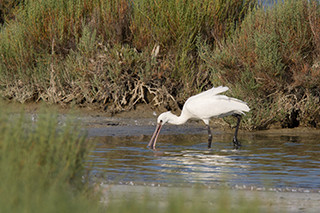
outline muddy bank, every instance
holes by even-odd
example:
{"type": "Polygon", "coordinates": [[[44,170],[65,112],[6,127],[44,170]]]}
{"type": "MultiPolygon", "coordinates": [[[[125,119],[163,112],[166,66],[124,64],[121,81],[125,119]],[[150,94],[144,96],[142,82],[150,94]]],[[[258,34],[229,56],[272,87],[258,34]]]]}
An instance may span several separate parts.
{"type": "Polygon", "coordinates": [[[200,197],[202,205],[208,205],[213,207],[217,206],[220,201],[221,203],[221,196],[228,196],[229,204],[231,209],[235,209],[239,207],[239,200],[241,199],[249,203],[257,202],[262,212],[304,212],[313,213],[320,212],[320,193],[300,193],[278,192],[253,191],[245,190],[238,190],[226,191],[217,189],[191,188],[160,187],[154,186],[144,186],[122,185],[100,185],[103,193],[103,200],[106,204],[111,201],[120,201],[124,199],[144,200],[148,199],[148,202],[156,203],[160,206],[164,206],[168,205],[168,199],[174,195],[179,195],[184,197],[186,201],[192,202],[200,197]]]}
{"type": "MultiPolygon", "coordinates": [[[[6,103],[2,104],[4,108],[10,108],[14,114],[18,114],[22,111],[25,111],[33,120],[37,118],[40,113],[44,110],[49,110],[53,112],[58,112],[59,118],[62,124],[69,115],[87,131],[89,137],[116,136],[133,136],[148,135],[152,134],[156,125],[157,116],[167,110],[163,109],[154,109],[147,105],[138,105],[135,109],[115,114],[112,114],[108,112],[87,107],[88,108],[81,108],[77,107],[71,108],[67,106],[60,106],[41,104],[27,104],[6,103]]],[[[179,126],[165,125],[160,134],[206,134],[207,131],[202,121],[190,121],[185,124],[179,126]]],[[[213,129],[230,129],[225,122],[220,119],[213,119],[212,122],[213,129]]],[[[180,111],[173,113],[180,114],[180,111]]]]}
{"type": "MultiPolygon", "coordinates": [[[[12,112],[17,113],[21,112],[23,110],[35,118],[42,110],[47,109],[58,113],[63,121],[67,115],[73,115],[79,123],[89,130],[89,135],[92,136],[111,136],[134,136],[144,134],[149,134],[153,132],[156,124],[157,116],[166,111],[164,108],[154,108],[148,105],[144,104],[137,105],[134,109],[115,114],[95,108],[85,107],[71,107],[67,105],[52,105],[35,103],[21,104],[17,103],[3,102],[1,107],[10,108],[12,112]]],[[[307,127],[283,128],[278,125],[274,125],[266,130],[261,130],[249,131],[241,129],[242,134],[289,134],[294,136],[312,134],[320,134],[320,129],[307,127]]],[[[164,127],[161,134],[206,134],[207,131],[202,121],[189,120],[186,124],[178,126],[167,124],[164,127]]],[[[221,131],[229,133],[234,132],[233,128],[222,119],[214,118],[209,122],[214,131],[221,131]]],[[[179,115],[181,111],[173,111],[174,114],[179,115]]]]}
{"type": "MultiPolygon", "coordinates": [[[[48,109],[59,114],[59,118],[63,124],[67,116],[70,116],[74,118],[76,122],[83,126],[84,130],[88,132],[88,137],[118,136],[116,137],[129,136],[151,136],[156,126],[157,116],[167,110],[163,109],[153,109],[147,105],[141,105],[133,110],[121,112],[122,113],[112,114],[104,111],[88,108],[73,108],[61,106],[56,106],[41,104],[6,104],[2,107],[10,108],[14,114],[18,114],[23,110],[34,119],[36,119],[43,109],[48,109]]],[[[240,124],[240,130],[239,135],[266,135],[284,135],[297,136],[320,135],[320,129],[303,127],[289,128],[283,128],[276,126],[267,130],[250,131],[242,129],[240,124]]],[[[208,131],[202,121],[189,120],[187,123],[178,126],[167,124],[162,128],[161,135],[188,134],[193,134],[206,135],[208,131]]],[[[210,125],[214,134],[233,134],[234,129],[221,118],[214,118],[210,120],[210,125]]],[[[177,111],[172,113],[179,115],[181,111],[177,111]]]]}
{"type": "MultiPolygon", "coordinates": [[[[132,136],[151,135],[155,129],[157,117],[161,112],[151,111],[147,113],[144,111],[138,111],[134,111],[126,112],[111,116],[103,114],[81,114],[78,118],[88,131],[88,135],[91,137],[98,136],[132,136]]],[[[320,129],[301,127],[294,128],[274,128],[266,130],[251,131],[240,129],[239,135],[264,135],[277,136],[283,135],[308,137],[308,135],[320,135],[320,129]]],[[[207,135],[207,129],[202,121],[191,120],[184,124],[177,126],[168,124],[164,125],[161,131],[161,135],[188,134],[194,134],[207,135]]],[[[234,129],[221,119],[215,118],[210,120],[210,125],[214,134],[234,134],[234,129]]]]}

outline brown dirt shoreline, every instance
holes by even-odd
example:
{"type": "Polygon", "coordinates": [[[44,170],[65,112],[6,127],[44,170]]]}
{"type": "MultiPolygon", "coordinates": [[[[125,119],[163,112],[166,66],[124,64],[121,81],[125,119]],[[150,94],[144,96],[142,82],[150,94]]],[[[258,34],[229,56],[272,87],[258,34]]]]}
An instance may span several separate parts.
{"type": "MultiPolygon", "coordinates": [[[[158,115],[168,110],[161,108],[155,108],[145,104],[137,105],[133,110],[125,111],[115,114],[95,108],[64,105],[50,105],[46,103],[26,103],[22,104],[13,102],[2,102],[2,107],[9,108],[14,112],[21,112],[22,110],[28,113],[35,114],[44,109],[51,110],[63,115],[68,114],[76,115],[80,118],[84,118],[84,123],[86,127],[100,127],[121,126],[144,125],[155,125],[156,121],[158,115]],[[130,120],[139,120],[140,123],[131,123],[130,120]],[[112,120],[117,121],[112,124],[112,120]]],[[[272,125],[269,129],[263,130],[255,130],[251,131],[245,130],[241,130],[241,132],[245,133],[274,134],[290,134],[294,135],[305,134],[306,132],[314,134],[320,134],[320,129],[308,127],[282,128],[277,125],[272,125]]],[[[221,119],[212,119],[211,124],[213,128],[228,132],[232,132],[233,130],[228,124],[221,119]]],[[[202,127],[203,125],[202,121],[188,121],[185,125],[202,127]]],[[[181,111],[173,112],[173,113],[179,115],[181,111]]]]}
{"type": "Polygon", "coordinates": [[[302,213],[316,213],[320,212],[320,193],[277,192],[241,190],[226,190],[202,188],[201,189],[195,188],[174,187],[130,185],[101,185],[103,196],[103,202],[107,203],[111,201],[118,201],[132,199],[139,201],[148,199],[148,201],[159,205],[160,206],[168,206],[168,200],[174,195],[183,196],[184,200],[188,201],[188,203],[192,203],[194,199],[199,201],[199,197],[201,198],[200,202],[204,205],[212,206],[213,208],[217,206],[222,196],[228,196],[228,204],[230,209],[237,209],[241,203],[239,200],[243,200],[247,203],[257,203],[261,212],[279,212],[302,213]]]}

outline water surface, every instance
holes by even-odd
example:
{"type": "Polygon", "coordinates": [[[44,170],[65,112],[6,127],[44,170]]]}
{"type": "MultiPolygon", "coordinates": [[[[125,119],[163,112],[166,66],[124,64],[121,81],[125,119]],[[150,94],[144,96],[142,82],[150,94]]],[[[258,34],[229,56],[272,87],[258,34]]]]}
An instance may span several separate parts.
{"type": "MultiPolygon", "coordinates": [[[[123,184],[174,185],[202,185],[210,187],[225,185],[236,188],[262,189],[286,191],[320,192],[320,143],[319,134],[302,134],[298,136],[292,136],[285,134],[240,133],[239,138],[243,145],[241,149],[235,150],[232,145],[232,133],[226,133],[222,131],[215,131],[211,150],[207,150],[207,137],[205,129],[200,129],[196,135],[194,131],[183,130],[185,134],[161,134],[158,142],[156,151],[150,150],[146,148],[151,135],[120,136],[107,136],[93,137],[97,144],[96,148],[90,158],[91,175],[100,178],[106,183],[123,184]]],[[[139,128],[135,130],[139,132],[139,128]]]]}

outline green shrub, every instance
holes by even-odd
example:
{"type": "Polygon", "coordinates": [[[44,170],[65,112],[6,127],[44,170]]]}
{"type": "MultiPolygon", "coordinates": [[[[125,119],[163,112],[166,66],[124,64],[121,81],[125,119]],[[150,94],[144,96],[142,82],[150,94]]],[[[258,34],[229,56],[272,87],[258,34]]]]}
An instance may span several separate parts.
{"type": "Polygon", "coordinates": [[[187,1],[137,1],[133,2],[125,0],[111,1],[92,0],[88,1],[37,1],[26,1],[19,5],[14,19],[10,20],[2,29],[0,33],[0,57],[3,62],[0,66],[0,85],[2,96],[22,102],[30,102],[42,100],[51,103],[75,103],[81,105],[91,104],[101,108],[106,108],[112,112],[130,109],[137,103],[142,102],[158,105],[164,105],[168,108],[177,108],[176,101],[181,105],[186,98],[199,88],[205,77],[199,69],[197,51],[197,39],[206,39],[213,45],[221,41],[234,30],[254,3],[253,0],[246,1],[242,3],[238,1],[201,2],[187,1]],[[156,53],[151,51],[155,47],[160,48],[160,52],[156,53]],[[201,80],[193,81],[199,77],[201,80]]]}
{"type": "Polygon", "coordinates": [[[242,23],[233,36],[217,49],[210,51],[205,47],[200,55],[207,64],[212,73],[213,78],[218,79],[220,83],[228,85],[233,88],[233,93],[237,96],[249,102],[250,105],[254,112],[251,118],[251,128],[266,128],[275,122],[280,122],[283,127],[294,127],[302,123],[313,126],[319,119],[319,114],[306,123],[305,110],[309,111],[305,105],[312,105],[320,102],[319,95],[315,90],[319,90],[319,84],[320,76],[319,69],[314,67],[318,66],[319,45],[318,43],[319,31],[314,31],[315,21],[319,19],[312,16],[319,13],[319,4],[314,1],[310,2],[303,0],[296,1],[286,0],[268,8],[263,9],[258,8],[251,12],[242,23]],[[311,99],[313,104],[308,103],[311,99]]]}
{"type": "Polygon", "coordinates": [[[45,112],[35,115],[29,115],[24,113],[18,114],[13,114],[2,109],[0,115],[0,212],[72,212],[74,211],[87,212],[91,207],[93,212],[99,209],[95,199],[91,199],[87,197],[86,186],[85,179],[81,176],[85,175],[85,165],[91,146],[86,140],[86,136],[74,122],[70,119],[62,120],[58,118],[57,114],[45,112]]]}
{"type": "Polygon", "coordinates": [[[320,116],[318,108],[312,107],[319,103],[320,63],[320,17],[319,1],[286,0],[265,8],[258,6],[256,0],[238,1],[189,1],[161,0],[153,1],[139,0],[135,1],[123,0],[110,1],[96,0],[78,1],[28,0],[14,5],[13,18],[6,19],[6,23],[0,28],[0,92],[3,97],[21,102],[37,102],[41,100],[51,103],[64,104],[74,103],[81,106],[89,105],[112,112],[117,112],[132,109],[137,103],[145,103],[173,110],[181,108],[187,97],[208,88],[222,84],[232,88],[229,94],[247,101],[252,109],[252,114],[248,117],[246,128],[253,129],[267,128],[278,121],[282,127],[294,127],[298,125],[318,127],[320,116]]]}

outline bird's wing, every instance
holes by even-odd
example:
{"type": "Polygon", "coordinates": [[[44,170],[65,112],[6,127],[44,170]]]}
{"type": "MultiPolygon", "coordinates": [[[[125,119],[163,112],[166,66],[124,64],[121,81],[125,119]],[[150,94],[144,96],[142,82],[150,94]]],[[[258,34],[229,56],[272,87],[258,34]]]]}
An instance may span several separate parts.
{"type": "Polygon", "coordinates": [[[187,101],[191,99],[195,99],[202,98],[206,96],[214,96],[223,92],[227,91],[230,88],[226,87],[221,86],[217,87],[214,87],[206,91],[200,93],[196,95],[190,97],[187,101]]]}
{"type": "Polygon", "coordinates": [[[223,95],[217,95],[212,97],[208,96],[203,97],[200,99],[201,98],[192,99],[187,103],[184,105],[184,109],[185,113],[187,113],[192,117],[202,119],[208,119],[212,117],[222,117],[234,114],[243,114],[244,112],[248,112],[250,109],[245,102],[242,101],[237,99],[228,97],[223,95]]]}
{"type": "Polygon", "coordinates": [[[201,111],[201,109],[196,106],[203,106],[204,103],[206,105],[207,100],[212,100],[212,98],[216,97],[216,95],[226,91],[230,88],[226,87],[220,86],[218,87],[214,87],[206,91],[200,93],[196,95],[189,97],[185,103],[183,107],[183,112],[187,114],[189,114],[190,117],[195,117],[193,116],[197,115],[197,111],[201,111]]]}

